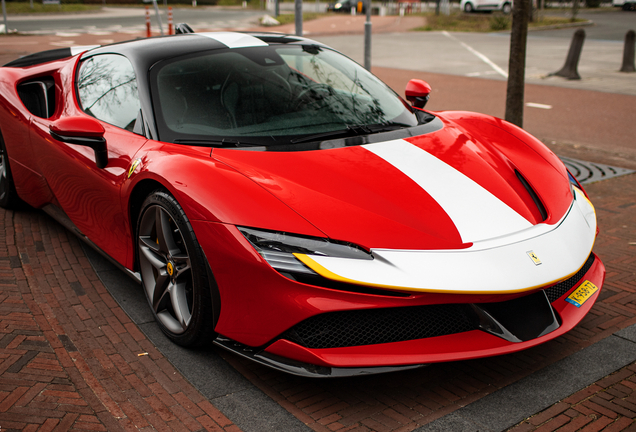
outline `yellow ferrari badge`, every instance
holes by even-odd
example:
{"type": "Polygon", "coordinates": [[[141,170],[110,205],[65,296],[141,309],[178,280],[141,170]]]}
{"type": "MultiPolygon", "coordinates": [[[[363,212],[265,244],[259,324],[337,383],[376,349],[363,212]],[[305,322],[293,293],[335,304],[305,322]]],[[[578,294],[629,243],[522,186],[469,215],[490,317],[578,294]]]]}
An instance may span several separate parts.
{"type": "Polygon", "coordinates": [[[174,268],[172,264],[173,263],[168,262],[167,265],[167,271],[170,276],[172,276],[174,272],[174,268]]]}
{"type": "Polygon", "coordinates": [[[135,159],[131,165],[128,171],[128,178],[130,178],[136,169],[141,163],[141,159],[137,158],[139,159],[135,159]]]}
{"type": "Polygon", "coordinates": [[[533,252],[535,251],[528,251],[527,253],[530,258],[531,258],[535,265],[541,265],[542,263],[537,254],[533,252]]]}

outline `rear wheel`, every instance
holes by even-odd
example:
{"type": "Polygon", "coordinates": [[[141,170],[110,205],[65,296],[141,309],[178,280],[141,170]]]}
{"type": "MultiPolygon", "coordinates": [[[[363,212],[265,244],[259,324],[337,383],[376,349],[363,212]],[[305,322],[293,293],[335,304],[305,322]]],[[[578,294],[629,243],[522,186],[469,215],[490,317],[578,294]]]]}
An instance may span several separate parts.
{"type": "Polygon", "coordinates": [[[159,326],[166,335],[177,344],[184,346],[193,346],[212,340],[214,336],[213,328],[216,317],[212,304],[211,290],[217,290],[204,255],[186,215],[174,197],[165,191],[159,189],[147,197],[142,206],[137,227],[137,249],[139,266],[145,293],[159,326]]]}
{"type": "Polygon", "coordinates": [[[467,2],[464,6],[464,11],[465,13],[469,13],[473,12],[474,8],[472,4],[473,3],[467,2]]]}
{"type": "Polygon", "coordinates": [[[511,13],[511,10],[512,8],[510,3],[505,3],[502,8],[502,12],[507,15],[511,13]]]}
{"type": "Polygon", "coordinates": [[[9,164],[9,159],[7,153],[5,144],[2,136],[0,133],[0,206],[4,208],[14,208],[18,201],[18,198],[13,181],[9,164]]]}

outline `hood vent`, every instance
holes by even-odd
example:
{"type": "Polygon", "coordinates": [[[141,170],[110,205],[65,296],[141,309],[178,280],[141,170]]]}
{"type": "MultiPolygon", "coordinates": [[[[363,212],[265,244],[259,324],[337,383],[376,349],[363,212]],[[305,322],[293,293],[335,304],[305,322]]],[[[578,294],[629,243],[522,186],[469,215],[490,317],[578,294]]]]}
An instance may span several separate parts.
{"type": "Polygon", "coordinates": [[[546,220],[548,215],[547,216],[547,211],[545,207],[540,199],[534,190],[523,176],[519,171],[515,170],[515,174],[529,194],[540,213],[542,220],[542,222],[546,220]]]}

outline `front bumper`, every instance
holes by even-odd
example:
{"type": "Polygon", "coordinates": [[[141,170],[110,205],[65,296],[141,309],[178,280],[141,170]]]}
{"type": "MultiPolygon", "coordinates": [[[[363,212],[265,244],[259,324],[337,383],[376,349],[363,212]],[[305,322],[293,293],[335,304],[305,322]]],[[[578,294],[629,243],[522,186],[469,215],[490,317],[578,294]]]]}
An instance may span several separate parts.
{"type": "MultiPolygon", "coordinates": [[[[527,340],[511,340],[509,335],[498,335],[478,323],[475,329],[450,334],[384,343],[330,348],[315,348],[303,346],[303,341],[293,341],[288,338],[290,331],[266,346],[258,348],[248,347],[224,337],[217,338],[216,344],[267,366],[297,375],[316,377],[337,377],[388,372],[420,367],[430,363],[479,358],[516,352],[544,343],[569,331],[577,325],[590,310],[598,297],[605,275],[605,269],[601,261],[592,253],[585,266],[569,279],[553,286],[513,300],[521,307],[525,297],[545,295],[558,323],[555,329],[527,340]],[[590,282],[600,288],[579,307],[565,300],[582,285],[590,282]]],[[[393,327],[400,328],[401,323],[392,323],[393,327]]],[[[321,331],[328,332],[328,326],[323,326],[321,331]]],[[[520,321],[528,318],[519,315],[520,321]]],[[[352,326],[349,331],[356,331],[352,326]]]]}

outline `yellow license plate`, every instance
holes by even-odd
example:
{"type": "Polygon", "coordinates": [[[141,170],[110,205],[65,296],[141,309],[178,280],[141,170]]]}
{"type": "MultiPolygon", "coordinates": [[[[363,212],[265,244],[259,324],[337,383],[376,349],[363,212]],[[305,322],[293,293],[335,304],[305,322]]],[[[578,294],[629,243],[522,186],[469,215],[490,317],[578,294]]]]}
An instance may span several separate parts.
{"type": "Polygon", "coordinates": [[[577,307],[581,307],[597,290],[598,292],[598,287],[588,280],[585,280],[575,291],[566,298],[566,301],[572,304],[577,307]]]}

